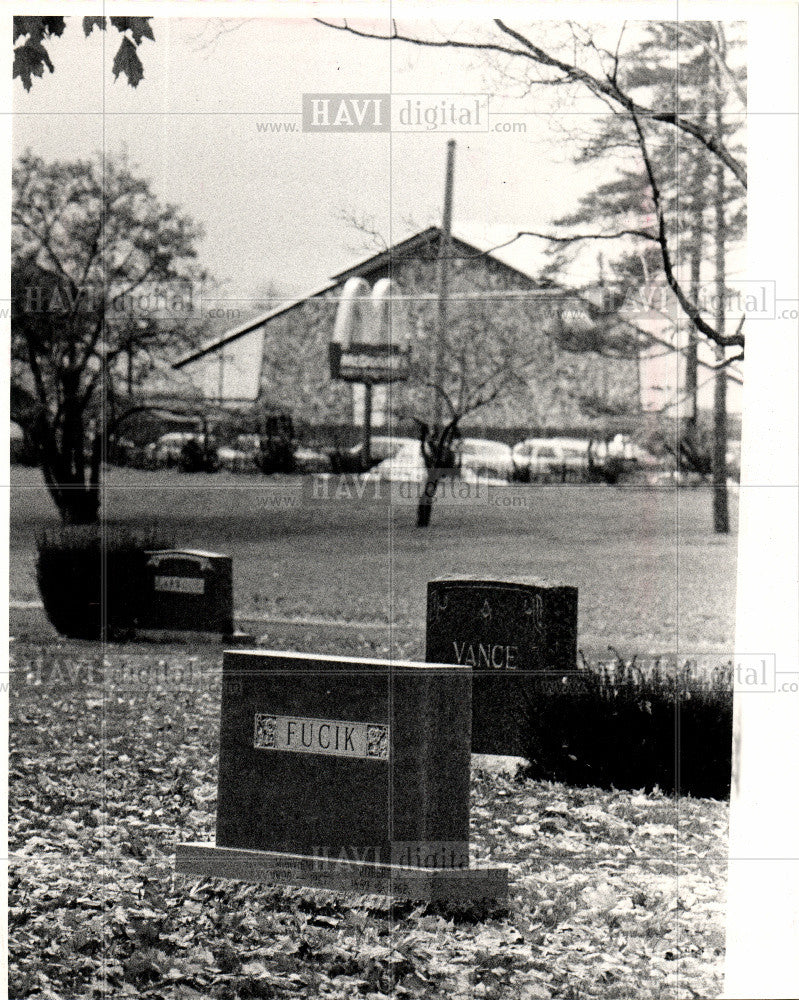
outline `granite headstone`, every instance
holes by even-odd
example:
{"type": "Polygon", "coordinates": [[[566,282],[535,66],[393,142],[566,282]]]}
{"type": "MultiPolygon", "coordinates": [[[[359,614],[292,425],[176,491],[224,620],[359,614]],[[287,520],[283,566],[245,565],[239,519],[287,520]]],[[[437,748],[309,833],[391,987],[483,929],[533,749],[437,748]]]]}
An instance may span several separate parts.
{"type": "Polygon", "coordinates": [[[189,549],[183,550],[160,550],[147,553],[145,588],[147,592],[142,603],[143,611],[137,624],[140,629],[151,630],[213,632],[231,635],[234,631],[232,565],[232,557],[222,554],[189,549]]]}
{"type": "Polygon", "coordinates": [[[229,651],[224,654],[216,835],[215,845],[179,844],[176,867],[181,871],[263,881],[433,898],[502,898],[508,889],[505,870],[469,868],[469,799],[471,670],[464,667],[266,651],[229,651]]]}
{"type": "Polygon", "coordinates": [[[577,588],[531,577],[517,577],[503,580],[456,576],[430,580],[427,593],[426,661],[470,666],[473,670],[472,717],[472,751],[476,753],[524,755],[527,712],[536,694],[535,674],[575,670],[577,649],[577,588]]]}

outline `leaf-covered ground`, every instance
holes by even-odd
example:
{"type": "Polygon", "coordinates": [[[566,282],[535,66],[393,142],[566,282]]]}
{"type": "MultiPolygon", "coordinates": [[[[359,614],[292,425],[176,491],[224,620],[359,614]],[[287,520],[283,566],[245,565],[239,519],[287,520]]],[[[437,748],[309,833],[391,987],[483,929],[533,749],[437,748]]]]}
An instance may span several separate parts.
{"type": "Polygon", "coordinates": [[[214,839],[220,672],[219,648],[108,647],[104,657],[89,643],[17,643],[11,665],[10,850],[14,853],[9,894],[9,992],[12,997],[322,998],[383,997],[587,998],[714,997],[721,991],[727,823],[725,803],[532,783],[476,768],[472,783],[472,835],[475,857],[510,868],[511,896],[507,910],[487,913],[390,903],[380,896],[356,900],[325,893],[175,877],[172,856],[176,840],[214,839]]]}

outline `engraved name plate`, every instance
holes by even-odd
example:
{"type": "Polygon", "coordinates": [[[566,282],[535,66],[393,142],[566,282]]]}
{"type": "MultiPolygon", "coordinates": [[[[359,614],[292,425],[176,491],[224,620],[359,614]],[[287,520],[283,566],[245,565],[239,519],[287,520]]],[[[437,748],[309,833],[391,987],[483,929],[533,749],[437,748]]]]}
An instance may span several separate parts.
{"type": "Polygon", "coordinates": [[[204,594],[205,590],[205,582],[202,578],[194,577],[155,576],[154,583],[154,589],[159,592],[180,593],[200,595],[204,594]]]}
{"type": "Polygon", "coordinates": [[[335,755],[352,758],[386,760],[389,756],[389,727],[383,724],[281,716],[257,713],[254,720],[254,749],[335,755]]]}

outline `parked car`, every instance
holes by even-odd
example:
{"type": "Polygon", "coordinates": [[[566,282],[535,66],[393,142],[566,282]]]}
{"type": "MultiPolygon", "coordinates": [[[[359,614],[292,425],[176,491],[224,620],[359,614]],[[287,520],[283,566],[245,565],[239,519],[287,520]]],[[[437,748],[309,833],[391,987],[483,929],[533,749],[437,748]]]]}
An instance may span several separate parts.
{"type": "Polygon", "coordinates": [[[329,456],[317,450],[306,448],[296,448],[294,452],[295,471],[302,474],[323,473],[327,473],[331,472],[332,466],[331,460],[329,456]]]}
{"type": "MultiPolygon", "coordinates": [[[[381,462],[394,456],[403,448],[416,445],[417,441],[413,438],[384,435],[373,435],[370,440],[370,459],[369,468],[373,467],[381,462]]],[[[356,471],[367,471],[362,460],[363,448],[364,443],[360,442],[340,453],[341,471],[345,472],[356,471]]]]}
{"type": "MultiPolygon", "coordinates": [[[[229,470],[239,472],[255,472],[261,468],[263,472],[264,450],[269,451],[269,438],[256,434],[238,434],[233,445],[219,447],[218,452],[221,465],[229,470]]],[[[306,448],[294,448],[293,453],[293,471],[300,473],[329,472],[331,467],[329,457],[318,451],[306,448]]]]}
{"type": "Polygon", "coordinates": [[[253,455],[260,450],[260,436],[257,434],[239,434],[236,439],[234,446],[238,452],[253,455]]]}
{"type": "Polygon", "coordinates": [[[112,440],[109,445],[108,452],[108,461],[113,464],[122,467],[135,467],[141,450],[135,442],[128,438],[120,437],[112,440]]]}
{"type": "Polygon", "coordinates": [[[237,472],[254,471],[253,453],[234,446],[223,445],[218,448],[218,456],[221,467],[231,471],[237,472]]]}
{"type": "Polygon", "coordinates": [[[512,450],[514,478],[523,481],[538,479],[573,479],[582,477],[588,470],[588,452],[589,444],[588,440],[530,438],[518,443],[512,450]]]}
{"type": "Polygon", "coordinates": [[[480,477],[489,477],[504,480],[510,479],[514,466],[512,448],[503,443],[481,438],[463,438],[455,442],[455,450],[462,472],[470,472],[480,477]]]}
{"type": "Polygon", "coordinates": [[[160,436],[156,441],[146,445],[145,453],[151,464],[158,466],[178,466],[184,446],[190,441],[202,444],[204,435],[193,432],[170,432],[160,436]]]}
{"type": "Polygon", "coordinates": [[[239,434],[235,439],[232,445],[223,445],[218,448],[218,456],[221,467],[230,471],[246,473],[256,471],[256,459],[260,449],[260,437],[255,434],[239,434]]]}
{"type": "Polygon", "coordinates": [[[426,476],[426,471],[420,443],[411,439],[407,439],[407,443],[403,444],[393,455],[381,461],[366,473],[365,480],[381,480],[391,482],[423,482],[426,476]]]}

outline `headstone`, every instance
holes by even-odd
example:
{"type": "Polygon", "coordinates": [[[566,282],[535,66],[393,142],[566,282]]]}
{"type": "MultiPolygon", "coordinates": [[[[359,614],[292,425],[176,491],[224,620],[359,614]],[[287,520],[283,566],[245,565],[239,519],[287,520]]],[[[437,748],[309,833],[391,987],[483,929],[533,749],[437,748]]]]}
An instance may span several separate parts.
{"type": "Polygon", "coordinates": [[[444,577],[429,582],[427,596],[426,661],[470,666],[473,671],[472,753],[526,755],[526,721],[543,673],[572,672],[576,667],[577,645],[577,588],[528,577],[499,580],[464,577],[444,577]]]}
{"type": "Polygon", "coordinates": [[[176,864],[180,872],[431,899],[502,899],[507,893],[507,872],[502,869],[476,869],[469,866],[469,800],[471,672],[468,668],[382,660],[256,651],[224,653],[219,762],[216,844],[179,844],[176,864]]]}
{"type": "Polygon", "coordinates": [[[233,605],[232,558],[226,555],[195,550],[160,550],[147,553],[146,597],[138,625],[140,629],[175,631],[217,632],[229,636],[234,632],[233,605]]]}

